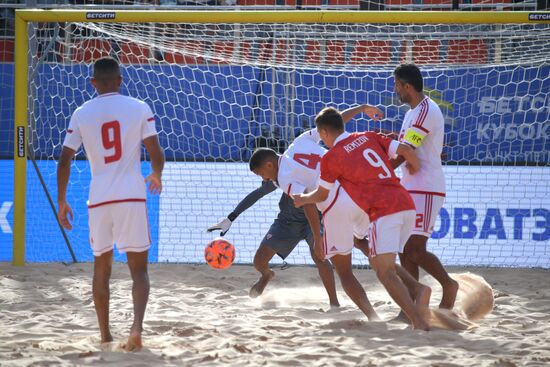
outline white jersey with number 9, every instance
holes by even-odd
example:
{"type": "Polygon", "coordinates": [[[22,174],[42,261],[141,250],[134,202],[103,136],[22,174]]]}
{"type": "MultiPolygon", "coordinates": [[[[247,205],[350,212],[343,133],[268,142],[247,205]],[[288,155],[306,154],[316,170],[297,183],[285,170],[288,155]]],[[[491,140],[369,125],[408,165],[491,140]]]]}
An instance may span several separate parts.
{"type": "Polygon", "coordinates": [[[157,134],[153,114],[149,106],[143,101],[116,93],[108,93],[99,96],[85,103],[73,113],[63,145],[77,151],[83,143],[91,169],[92,181],[91,179],[88,206],[92,207],[111,202],[130,201],[134,199],[145,199],[146,195],[144,179],[141,173],[141,144],[144,139],[157,134]]]}

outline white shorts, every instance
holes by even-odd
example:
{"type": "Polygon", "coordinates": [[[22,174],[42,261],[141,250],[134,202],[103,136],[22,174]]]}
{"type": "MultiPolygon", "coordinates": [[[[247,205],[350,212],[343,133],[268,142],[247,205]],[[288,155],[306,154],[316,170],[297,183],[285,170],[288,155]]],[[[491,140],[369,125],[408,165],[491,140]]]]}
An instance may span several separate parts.
{"type": "Polygon", "coordinates": [[[354,246],[354,236],[361,239],[368,235],[370,222],[367,214],[352,200],[343,187],[339,186],[329,197],[330,204],[323,212],[322,220],[324,229],[323,240],[325,258],[330,258],[336,255],[347,255],[351,253],[354,246]]]}
{"type": "Polygon", "coordinates": [[[416,219],[412,234],[425,236],[429,238],[433,231],[436,220],[445,200],[444,194],[436,193],[421,193],[413,191],[410,194],[415,204],[416,210],[416,219]]]}
{"type": "Polygon", "coordinates": [[[102,205],[89,209],[90,244],[93,251],[94,256],[99,256],[113,249],[115,242],[119,253],[134,252],[142,252],[148,250],[151,245],[147,212],[145,201],[141,202],[122,202],[102,205]]]}
{"type": "Polygon", "coordinates": [[[370,225],[369,236],[369,248],[371,257],[378,255],[389,253],[402,253],[405,245],[411,234],[414,224],[416,214],[414,210],[407,210],[381,217],[376,220],[370,225]]]}

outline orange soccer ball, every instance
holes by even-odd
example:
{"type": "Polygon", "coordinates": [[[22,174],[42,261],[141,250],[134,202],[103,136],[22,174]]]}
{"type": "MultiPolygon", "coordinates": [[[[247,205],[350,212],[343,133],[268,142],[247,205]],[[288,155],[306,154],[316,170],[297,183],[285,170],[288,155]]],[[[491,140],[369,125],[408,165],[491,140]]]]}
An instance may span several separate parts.
{"type": "Polygon", "coordinates": [[[205,259],[209,266],[216,269],[224,269],[229,268],[232,264],[235,258],[235,247],[228,241],[222,238],[216,238],[207,245],[205,249],[205,259]]]}

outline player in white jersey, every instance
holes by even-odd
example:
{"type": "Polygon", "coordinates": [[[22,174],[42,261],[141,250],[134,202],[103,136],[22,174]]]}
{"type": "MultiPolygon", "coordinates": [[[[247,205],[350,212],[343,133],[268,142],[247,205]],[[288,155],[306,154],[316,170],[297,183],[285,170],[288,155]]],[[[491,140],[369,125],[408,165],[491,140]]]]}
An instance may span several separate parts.
{"type": "Polygon", "coordinates": [[[113,257],[113,246],[115,242],[119,252],[126,253],[133,284],[132,293],[133,297],[134,319],[125,349],[130,351],[141,349],[142,326],[149,293],[149,281],[147,269],[148,251],[151,244],[145,203],[146,197],[146,182],[149,182],[149,192],[159,194],[162,189],[161,176],[164,164],[164,156],[159,143],[152,112],[148,105],[140,100],[118,94],[122,79],[117,61],[111,58],[102,58],[95,62],[91,82],[99,96],[85,103],[72,114],[59,161],[57,174],[58,190],[58,218],[65,229],[72,229],[73,212],[65,198],[70,175],[71,160],[83,144],[91,169],[91,179],[88,205],[90,241],[94,256],[93,295],[101,336],[101,343],[113,341],[109,326],[109,282],[113,257]],[[152,173],[144,180],[141,174],[141,151],[142,141],[151,158],[152,173]]]}
{"type": "MultiPolygon", "coordinates": [[[[340,185],[335,185],[326,200],[318,204],[316,209],[315,204],[305,205],[304,209],[314,237],[313,251],[316,262],[331,258],[345,291],[370,320],[377,320],[378,316],[369,301],[363,288],[352,272],[351,253],[356,239],[362,239],[368,234],[369,220],[365,212],[359,208],[340,185]],[[322,235],[317,207],[321,212],[324,226],[322,235]]],[[[292,196],[312,191],[317,188],[320,174],[320,163],[322,156],[326,153],[326,149],[318,145],[321,140],[316,128],[302,134],[294,140],[293,144],[280,156],[273,150],[264,148],[256,151],[250,159],[250,169],[265,180],[270,180],[277,184],[287,195],[292,196]]],[[[370,117],[376,120],[382,117],[382,112],[376,108],[367,105],[364,105],[344,111],[344,121],[348,121],[359,112],[364,112],[370,117]]]]}
{"type": "MultiPolygon", "coordinates": [[[[402,166],[403,176],[401,182],[411,195],[416,207],[416,221],[413,232],[405,246],[404,252],[400,256],[401,264],[418,280],[420,266],[440,282],[443,288],[443,296],[440,304],[441,308],[453,309],[459,284],[451,278],[445,270],[437,257],[426,249],[427,240],[431,236],[436,219],[445,199],[445,180],[441,162],[441,156],[444,139],[444,117],[437,104],[423,93],[423,79],[420,71],[416,65],[410,64],[403,64],[395,69],[394,73],[395,83],[395,91],[402,102],[410,105],[411,109],[406,113],[399,136],[399,141],[407,144],[414,148],[421,165],[420,171],[412,175],[407,166],[402,166]]],[[[403,158],[398,156],[395,167],[403,162],[403,158]]]]}

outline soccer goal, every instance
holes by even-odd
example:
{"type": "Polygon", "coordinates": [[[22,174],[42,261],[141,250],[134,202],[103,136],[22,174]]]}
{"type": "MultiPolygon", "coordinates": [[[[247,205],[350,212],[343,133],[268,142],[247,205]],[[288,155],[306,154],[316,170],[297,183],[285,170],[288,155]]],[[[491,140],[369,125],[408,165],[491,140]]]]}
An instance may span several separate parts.
{"type": "MultiPolygon", "coordinates": [[[[56,164],[71,113],[83,102],[96,96],[89,82],[93,61],[110,54],[123,64],[124,93],[147,101],[153,110],[167,160],[162,196],[147,199],[153,244],[151,262],[203,262],[204,247],[214,236],[204,230],[231,212],[239,200],[261,183],[248,169],[247,162],[255,147],[268,146],[282,152],[298,134],[312,126],[315,114],[327,105],[343,109],[363,102],[381,107],[387,116],[377,124],[360,115],[348,128],[352,130],[399,131],[407,107],[400,104],[393,92],[393,69],[402,62],[413,62],[420,66],[425,78],[425,92],[440,105],[446,119],[444,160],[448,195],[429,245],[445,265],[550,267],[550,16],[541,12],[457,12],[219,11],[19,10],[16,16],[15,110],[13,262],[71,260],[90,261],[86,201],[90,174],[83,150],[76,155],[67,197],[75,212],[74,231],[63,233],[57,225],[52,203],[56,203],[56,164]]],[[[279,191],[264,198],[239,217],[225,237],[236,245],[238,263],[251,263],[256,249],[278,211],[279,191]]],[[[299,246],[287,261],[300,264],[312,263],[306,244],[299,246]]],[[[359,253],[353,260],[358,266],[368,261],[359,253]]]]}

